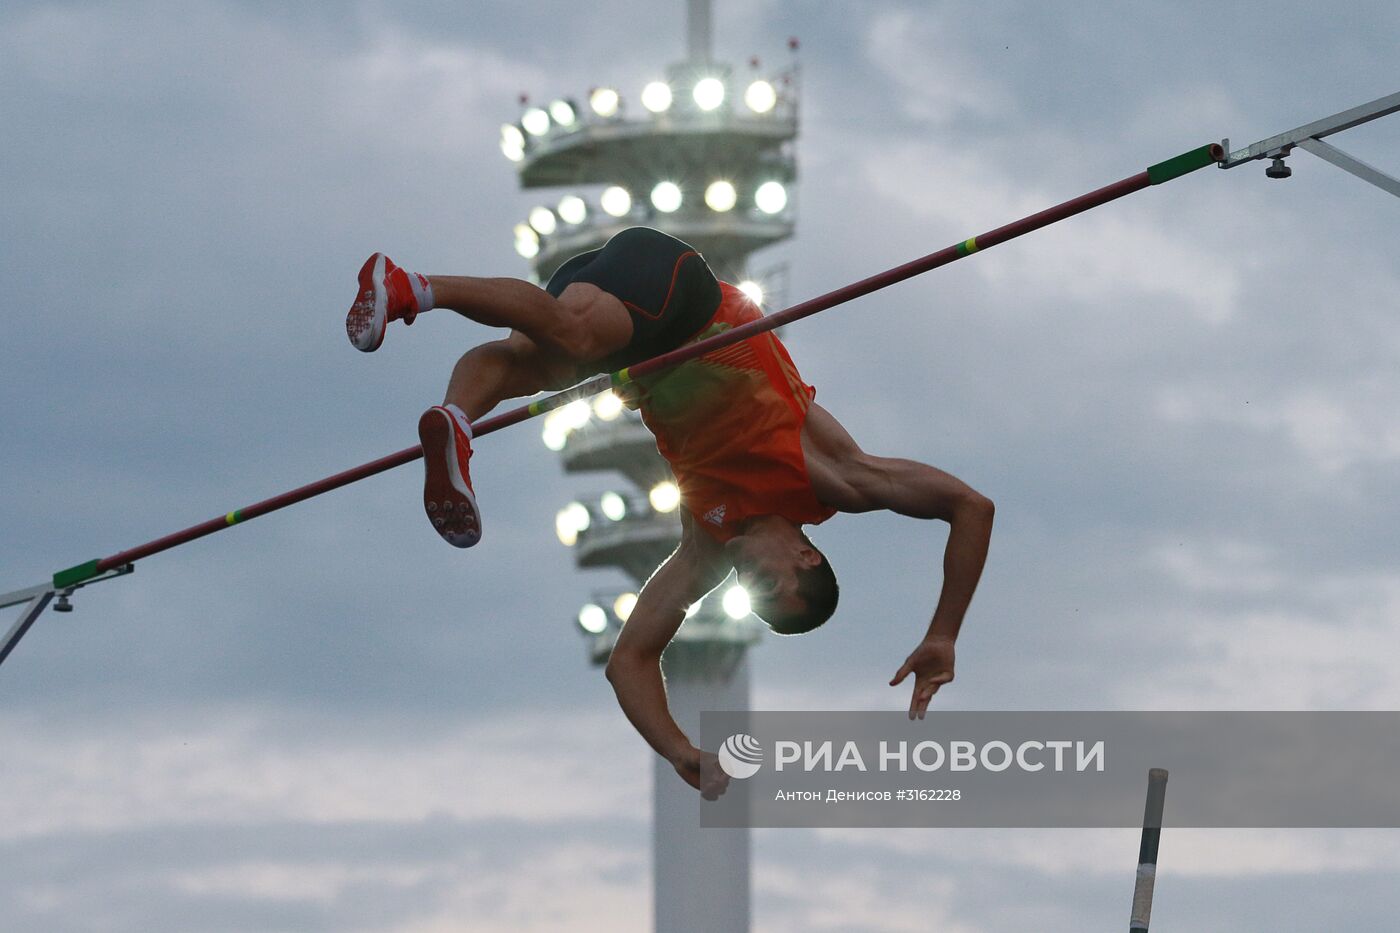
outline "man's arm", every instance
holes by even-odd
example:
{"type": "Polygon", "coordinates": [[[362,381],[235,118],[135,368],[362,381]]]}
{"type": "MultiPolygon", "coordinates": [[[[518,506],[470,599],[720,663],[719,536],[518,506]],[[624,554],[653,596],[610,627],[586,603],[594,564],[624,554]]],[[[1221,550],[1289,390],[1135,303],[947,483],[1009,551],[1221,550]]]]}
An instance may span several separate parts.
{"type": "Polygon", "coordinates": [[[877,457],[865,453],[831,414],[814,404],[809,412],[803,438],[813,490],[824,505],[849,513],[886,509],[912,517],[948,521],[950,529],[943,562],[944,580],[938,603],[924,637],[890,682],[895,686],[912,673],[916,680],[909,710],[911,717],[922,716],[937,689],[954,678],[954,643],[980,577],[988,551],[994,513],[993,503],[962,481],[937,468],[911,460],[877,457]]]}
{"type": "Polygon", "coordinates": [[[612,651],[606,672],[623,710],[636,729],[658,754],[670,761],[681,776],[703,793],[713,790],[702,786],[700,772],[701,753],[695,748],[670,715],[661,669],[661,654],[683,622],[686,609],[720,583],[731,568],[723,560],[723,550],[703,532],[693,528],[689,515],[682,511],[683,533],[681,544],[646,583],[612,651]]]}

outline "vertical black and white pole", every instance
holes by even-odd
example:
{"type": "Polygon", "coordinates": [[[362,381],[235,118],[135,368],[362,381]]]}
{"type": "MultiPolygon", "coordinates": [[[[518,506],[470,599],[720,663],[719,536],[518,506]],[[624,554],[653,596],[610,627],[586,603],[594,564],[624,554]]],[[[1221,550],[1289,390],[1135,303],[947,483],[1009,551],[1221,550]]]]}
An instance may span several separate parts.
{"type": "Polygon", "coordinates": [[[1149,780],[1130,923],[1130,933],[1147,933],[1149,926],[1164,805],[1164,799],[1168,773],[1165,769],[1155,768],[1149,770],[1149,780]]]}

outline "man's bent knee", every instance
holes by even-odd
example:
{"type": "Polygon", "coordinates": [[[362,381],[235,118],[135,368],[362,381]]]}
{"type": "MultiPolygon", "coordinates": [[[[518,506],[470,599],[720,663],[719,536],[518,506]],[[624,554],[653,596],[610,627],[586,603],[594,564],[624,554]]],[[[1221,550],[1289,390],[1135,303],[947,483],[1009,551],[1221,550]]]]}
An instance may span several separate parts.
{"type": "Polygon", "coordinates": [[[476,353],[488,357],[507,374],[506,382],[513,397],[528,395],[547,390],[554,391],[570,387],[578,380],[578,366],[559,352],[544,348],[523,333],[512,331],[509,337],[478,346],[463,357],[464,362],[476,353]]]}

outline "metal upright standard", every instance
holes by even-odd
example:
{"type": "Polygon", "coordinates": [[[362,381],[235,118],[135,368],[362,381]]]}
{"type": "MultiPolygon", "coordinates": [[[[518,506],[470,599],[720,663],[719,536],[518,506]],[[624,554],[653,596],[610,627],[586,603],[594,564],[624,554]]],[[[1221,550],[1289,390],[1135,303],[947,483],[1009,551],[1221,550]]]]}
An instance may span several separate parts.
{"type": "Polygon", "coordinates": [[[1130,921],[1130,933],[1147,933],[1149,926],[1164,805],[1164,799],[1168,773],[1165,769],[1154,768],[1149,771],[1149,780],[1134,893],[1130,921]]]}
{"type": "Polygon", "coordinates": [[[1224,170],[1258,159],[1272,160],[1266,171],[1268,177],[1280,179],[1290,177],[1293,170],[1283,161],[1297,146],[1394,195],[1400,196],[1400,180],[1321,140],[1326,137],[1396,112],[1400,110],[1400,91],[1268,138],[1237,151],[1229,151],[1229,138],[1222,140],[1222,146],[1229,154],[1218,165],[1224,170]]]}
{"type": "MultiPolygon", "coordinates": [[[[619,371],[594,377],[571,389],[548,396],[473,424],[474,437],[481,437],[614,387],[621,387],[716,350],[839,305],[1149,187],[1169,181],[1222,160],[1225,151],[1218,144],[1207,144],[1156,165],[1112,184],[768,316],[619,371]]],[[[112,555],[82,563],[54,574],[51,582],[0,596],[0,606],[32,601],[39,590],[67,595],[80,586],[100,580],[136,561],[405,464],[423,457],[421,447],[414,446],[112,555]]],[[[0,649],[0,660],[7,656],[32,623],[43,606],[26,614],[34,617],[10,631],[0,649]]]]}

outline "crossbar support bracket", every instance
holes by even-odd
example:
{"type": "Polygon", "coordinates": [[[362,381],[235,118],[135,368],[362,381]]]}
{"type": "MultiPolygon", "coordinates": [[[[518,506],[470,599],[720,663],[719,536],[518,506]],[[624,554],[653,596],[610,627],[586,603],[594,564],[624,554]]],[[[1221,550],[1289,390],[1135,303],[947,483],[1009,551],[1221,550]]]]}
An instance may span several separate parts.
{"type": "Polygon", "coordinates": [[[1266,173],[1273,178],[1288,178],[1292,171],[1282,162],[1297,146],[1372,184],[1393,195],[1400,196],[1400,180],[1320,140],[1326,137],[1400,111],[1400,91],[1254,143],[1243,149],[1230,151],[1228,138],[1222,140],[1222,145],[1228,154],[1217,166],[1224,170],[1256,160],[1269,159],[1273,161],[1266,173]]]}
{"type": "Polygon", "coordinates": [[[18,605],[25,605],[19,617],[6,632],[0,642],[0,664],[4,661],[52,601],[57,598],[53,609],[58,612],[68,612],[72,610],[70,598],[75,591],[85,586],[126,575],[134,572],[134,564],[126,563],[67,586],[56,586],[51,582],[0,595],[0,609],[18,605]]]}
{"type": "Polygon", "coordinates": [[[1326,142],[1314,138],[1301,141],[1299,147],[1368,182],[1400,198],[1400,180],[1381,171],[1326,142]]]}

